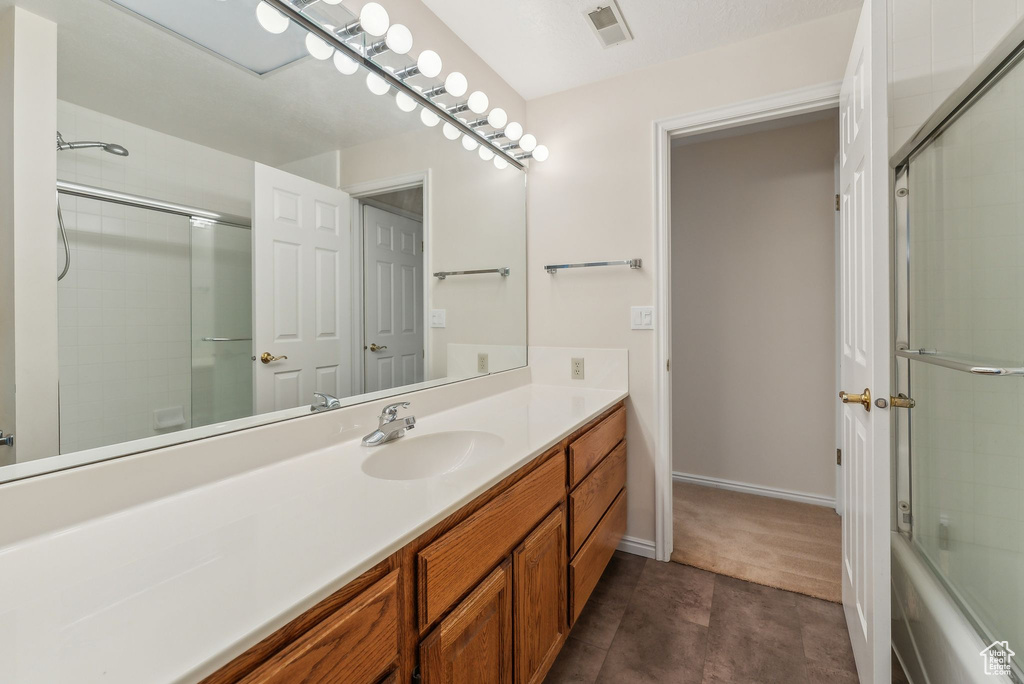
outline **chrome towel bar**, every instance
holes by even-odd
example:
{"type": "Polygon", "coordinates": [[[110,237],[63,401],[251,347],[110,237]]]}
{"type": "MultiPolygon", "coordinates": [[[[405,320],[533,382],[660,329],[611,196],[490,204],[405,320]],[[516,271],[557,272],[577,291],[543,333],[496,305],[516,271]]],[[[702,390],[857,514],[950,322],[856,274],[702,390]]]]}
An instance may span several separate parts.
{"type": "Polygon", "coordinates": [[[438,278],[440,280],[444,280],[449,276],[486,274],[496,273],[506,278],[510,273],[510,269],[507,267],[499,267],[501,268],[471,270],[453,271],[441,271],[433,273],[433,276],[438,278]]]}
{"type": "Polygon", "coordinates": [[[632,269],[638,269],[642,268],[642,259],[639,258],[621,260],[607,261],[586,262],[567,264],[549,264],[544,267],[547,272],[554,275],[558,270],[566,269],[624,265],[628,266],[632,269]]]}
{"type": "Polygon", "coordinates": [[[246,341],[250,341],[253,339],[250,337],[240,337],[236,338],[222,337],[203,337],[201,341],[214,342],[225,342],[246,341]]]}
{"type": "Polygon", "coordinates": [[[930,350],[896,349],[895,354],[900,357],[919,361],[955,370],[971,373],[976,375],[993,376],[1024,376],[1024,367],[1005,367],[984,365],[961,360],[930,350]]]}

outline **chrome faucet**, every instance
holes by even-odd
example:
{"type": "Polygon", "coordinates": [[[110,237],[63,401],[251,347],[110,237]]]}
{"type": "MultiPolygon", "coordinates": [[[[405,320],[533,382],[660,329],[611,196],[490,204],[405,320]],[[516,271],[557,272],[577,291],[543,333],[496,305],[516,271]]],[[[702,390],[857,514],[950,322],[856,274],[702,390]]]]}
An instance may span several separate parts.
{"type": "Polygon", "coordinates": [[[337,398],[327,394],[318,392],[313,392],[314,401],[310,408],[310,412],[319,412],[338,408],[341,406],[340,402],[337,398]]]}
{"type": "Polygon", "coordinates": [[[415,426],[416,420],[414,416],[407,416],[401,419],[398,418],[398,409],[410,407],[410,402],[399,402],[385,407],[379,417],[379,426],[375,431],[365,436],[362,440],[362,446],[378,446],[401,438],[407,430],[412,430],[415,426]]]}

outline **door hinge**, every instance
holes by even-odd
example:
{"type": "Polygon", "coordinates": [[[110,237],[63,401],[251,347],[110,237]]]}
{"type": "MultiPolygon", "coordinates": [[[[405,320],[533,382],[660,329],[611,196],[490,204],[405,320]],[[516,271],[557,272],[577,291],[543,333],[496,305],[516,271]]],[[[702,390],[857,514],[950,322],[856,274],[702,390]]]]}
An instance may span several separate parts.
{"type": "Polygon", "coordinates": [[[836,211],[840,211],[840,195],[836,193],[835,198],[835,209],[836,211]]]}
{"type": "Polygon", "coordinates": [[[670,371],[670,359],[667,359],[666,362],[666,371],[670,371]]]}
{"type": "Polygon", "coordinates": [[[842,450],[838,448],[836,450],[836,465],[842,465],[842,450]]]}

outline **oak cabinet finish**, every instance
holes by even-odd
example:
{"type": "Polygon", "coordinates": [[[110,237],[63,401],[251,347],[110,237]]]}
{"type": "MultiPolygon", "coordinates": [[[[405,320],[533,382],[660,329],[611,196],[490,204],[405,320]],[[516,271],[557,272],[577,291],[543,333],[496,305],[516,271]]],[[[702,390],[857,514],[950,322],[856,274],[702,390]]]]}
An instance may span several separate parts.
{"type": "Polygon", "coordinates": [[[517,684],[541,684],[567,637],[566,596],[567,589],[566,570],[566,529],[564,507],[559,507],[542,523],[537,527],[515,552],[513,557],[515,598],[514,622],[515,626],[515,679],[517,684]]]}
{"type": "Polygon", "coordinates": [[[626,415],[624,407],[620,407],[610,415],[569,445],[569,481],[570,487],[574,487],[621,441],[625,438],[626,424],[626,415]]]}
{"type": "Polygon", "coordinates": [[[569,568],[570,600],[571,604],[570,613],[573,623],[578,618],[580,613],[602,574],[624,533],[626,525],[626,492],[623,490],[602,518],[593,532],[571,562],[569,568]]]}
{"type": "Polygon", "coordinates": [[[616,497],[625,486],[626,474],[626,443],[623,439],[612,451],[569,496],[570,543],[569,548],[570,555],[574,555],[581,547],[616,497]]]}
{"type": "Polygon", "coordinates": [[[421,677],[423,684],[513,684],[513,670],[512,598],[513,592],[512,563],[508,560],[497,568],[449,615],[438,626],[420,647],[421,677]]]}

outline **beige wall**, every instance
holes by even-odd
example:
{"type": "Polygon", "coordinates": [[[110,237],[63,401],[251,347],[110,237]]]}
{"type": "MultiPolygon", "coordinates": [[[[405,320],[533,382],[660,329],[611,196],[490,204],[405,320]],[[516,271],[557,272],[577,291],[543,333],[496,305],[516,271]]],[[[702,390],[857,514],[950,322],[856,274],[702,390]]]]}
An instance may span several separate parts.
{"type": "Polygon", "coordinates": [[[828,119],[673,148],[671,164],[673,324],[673,468],[678,472],[834,498],[835,393],[835,251],[834,164],[838,140],[838,121],[834,112],[828,119]]]}
{"type": "Polygon", "coordinates": [[[531,345],[628,348],[631,398],[628,413],[630,511],[627,534],[653,541],[654,525],[655,335],[629,329],[629,306],[655,303],[654,243],[655,239],[653,121],[842,79],[858,16],[856,10],[528,102],[528,128],[551,148],[551,159],[531,168],[528,199],[529,327],[531,345]],[[544,263],[639,256],[645,260],[644,270],[604,269],[548,276],[541,267],[544,263]]]}

